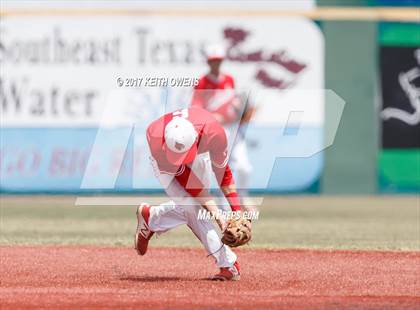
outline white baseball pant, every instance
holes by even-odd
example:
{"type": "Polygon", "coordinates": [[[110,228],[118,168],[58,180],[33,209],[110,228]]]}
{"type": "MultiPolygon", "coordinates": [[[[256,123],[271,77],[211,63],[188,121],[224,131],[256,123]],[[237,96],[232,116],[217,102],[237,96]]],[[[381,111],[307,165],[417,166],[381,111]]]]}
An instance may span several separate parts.
{"type": "MultiPolygon", "coordinates": [[[[215,260],[218,267],[231,267],[235,262],[237,258],[236,254],[227,246],[222,243],[214,225],[210,219],[198,219],[199,210],[203,208],[194,198],[190,196],[180,184],[175,180],[173,175],[161,173],[158,168],[156,161],[151,156],[151,162],[156,175],[171,200],[158,206],[154,206],[150,209],[149,226],[151,230],[159,234],[163,233],[180,225],[186,224],[200,241],[208,252],[215,260]]],[[[212,171],[210,159],[208,153],[198,154],[191,168],[194,173],[198,176],[206,188],[210,188],[212,176],[212,171]]]]}

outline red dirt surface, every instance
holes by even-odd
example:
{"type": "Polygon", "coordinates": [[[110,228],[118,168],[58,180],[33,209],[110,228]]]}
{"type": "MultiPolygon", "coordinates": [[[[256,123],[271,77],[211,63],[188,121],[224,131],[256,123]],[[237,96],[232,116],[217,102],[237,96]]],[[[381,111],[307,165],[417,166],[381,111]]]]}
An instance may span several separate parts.
{"type": "Polygon", "coordinates": [[[140,258],[131,248],[68,247],[38,246],[34,247],[0,247],[1,263],[0,308],[90,308],[185,309],[383,309],[420,309],[420,252],[315,251],[305,250],[246,250],[238,251],[242,270],[242,279],[238,282],[214,282],[206,279],[217,271],[211,259],[206,257],[202,249],[161,249],[151,248],[146,256],[140,258]]]}

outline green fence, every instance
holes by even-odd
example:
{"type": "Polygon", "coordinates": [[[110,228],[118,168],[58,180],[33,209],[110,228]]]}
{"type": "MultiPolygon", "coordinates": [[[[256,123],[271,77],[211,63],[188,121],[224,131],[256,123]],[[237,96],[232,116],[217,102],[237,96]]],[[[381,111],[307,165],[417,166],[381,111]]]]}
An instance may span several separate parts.
{"type": "MultiPolygon", "coordinates": [[[[346,101],[346,107],[333,145],[325,151],[325,168],[321,184],[322,192],[328,194],[346,194],[401,193],[420,192],[420,23],[406,23],[371,21],[328,21],[320,21],[325,37],[326,88],[334,91],[346,101]]],[[[322,1],[318,4],[322,6],[341,5],[378,5],[381,1],[322,1]]]]}

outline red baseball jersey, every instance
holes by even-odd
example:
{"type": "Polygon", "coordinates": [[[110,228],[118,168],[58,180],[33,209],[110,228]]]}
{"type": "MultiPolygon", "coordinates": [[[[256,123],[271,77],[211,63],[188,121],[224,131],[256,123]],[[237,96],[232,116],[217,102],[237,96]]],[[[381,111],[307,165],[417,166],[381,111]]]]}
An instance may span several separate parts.
{"type": "Polygon", "coordinates": [[[165,144],[164,133],[166,125],[175,117],[183,117],[190,121],[193,125],[198,134],[198,149],[197,154],[209,152],[212,165],[218,168],[225,168],[228,160],[227,144],[227,140],[225,132],[223,128],[209,112],[196,107],[193,107],[185,109],[179,110],[164,115],[150,124],[147,130],[147,140],[153,157],[156,161],[161,172],[169,174],[180,174],[184,170],[183,166],[176,166],[169,162],[165,153],[165,144]]]}
{"type": "Polygon", "coordinates": [[[199,82],[195,88],[196,89],[231,89],[235,88],[234,80],[232,76],[225,74],[221,73],[218,77],[214,77],[214,76],[210,74],[204,75],[204,76],[200,78],[199,82]]]}
{"type": "MultiPolygon", "coordinates": [[[[181,117],[185,118],[191,122],[197,132],[197,154],[208,152],[212,163],[212,168],[219,185],[223,187],[234,184],[234,180],[232,172],[228,164],[227,138],[224,129],[216,119],[209,112],[197,107],[193,107],[166,114],[150,124],[147,130],[147,139],[151,153],[156,162],[161,173],[172,174],[181,186],[193,197],[197,197],[203,190],[204,186],[200,180],[193,172],[188,164],[184,164],[180,166],[175,165],[168,161],[165,151],[165,139],[164,134],[166,125],[175,117],[181,117]]],[[[240,202],[237,193],[233,192],[225,195],[233,211],[240,211],[240,202]]]]}
{"type": "Polygon", "coordinates": [[[234,92],[235,84],[232,76],[225,74],[220,74],[217,78],[210,74],[207,74],[200,79],[198,84],[195,88],[191,104],[193,106],[200,107],[209,111],[212,113],[216,113],[220,115],[224,118],[224,123],[230,122],[237,118],[237,111],[233,108],[232,102],[235,98],[235,90],[234,92]]]}

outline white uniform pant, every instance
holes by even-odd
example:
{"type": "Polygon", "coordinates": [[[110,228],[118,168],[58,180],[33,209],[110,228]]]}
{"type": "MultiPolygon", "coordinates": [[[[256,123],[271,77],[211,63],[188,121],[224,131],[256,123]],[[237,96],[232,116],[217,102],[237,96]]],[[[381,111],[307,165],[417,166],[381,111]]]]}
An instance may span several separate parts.
{"type": "MultiPolygon", "coordinates": [[[[209,255],[213,256],[218,267],[232,267],[237,258],[234,252],[227,246],[222,243],[216,229],[211,220],[207,219],[198,219],[198,211],[203,208],[194,198],[190,196],[180,184],[176,181],[172,175],[164,174],[160,172],[154,159],[151,159],[155,173],[171,200],[158,206],[153,206],[150,211],[149,226],[152,231],[159,233],[163,233],[180,225],[185,224],[189,227],[205,248],[209,255]]],[[[211,163],[208,154],[206,153],[197,156],[192,166],[192,171],[199,177],[206,188],[210,188],[212,173],[211,163]]]]}

